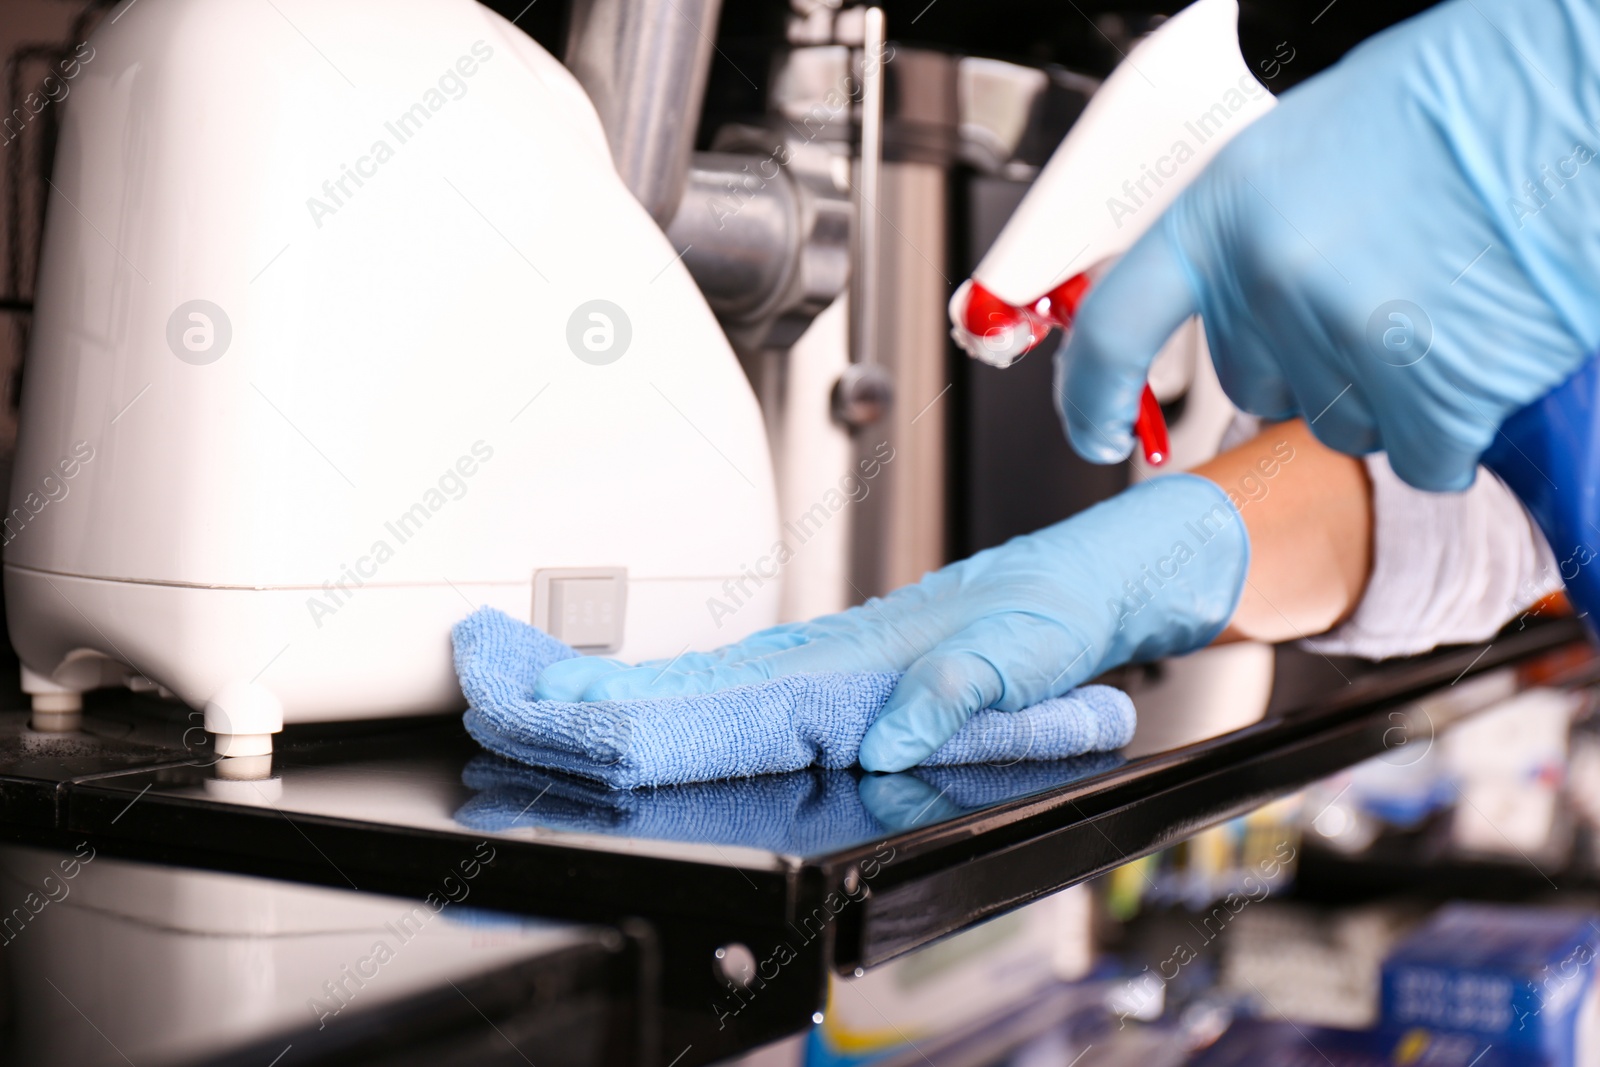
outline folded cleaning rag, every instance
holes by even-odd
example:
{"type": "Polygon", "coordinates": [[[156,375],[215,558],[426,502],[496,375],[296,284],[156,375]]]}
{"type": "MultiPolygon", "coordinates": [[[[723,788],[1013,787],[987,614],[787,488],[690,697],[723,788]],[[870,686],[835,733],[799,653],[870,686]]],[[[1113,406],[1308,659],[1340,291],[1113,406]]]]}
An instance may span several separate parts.
{"type": "MultiPolygon", "coordinates": [[[[549,664],[578,655],[560,641],[495,609],[481,608],[453,628],[455,667],[469,706],[464,722],[470,734],[489,750],[514,760],[585,777],[618,789],[696,782],[795,770],[814,765],[842,769],[854,764],[862,738],[896,686],[898,673],[848,673],[796,675],[710,693],[665,698],[573,703],[533,699],[534,682],[549,664]]],[[[1117,748],[1131,740],[1136,720],[1132,703],[1123,692],[1106,686],[1087,686],[1016,712],[980,711],[925,761],[925,766],[1054,759],[1117,748]]]]}

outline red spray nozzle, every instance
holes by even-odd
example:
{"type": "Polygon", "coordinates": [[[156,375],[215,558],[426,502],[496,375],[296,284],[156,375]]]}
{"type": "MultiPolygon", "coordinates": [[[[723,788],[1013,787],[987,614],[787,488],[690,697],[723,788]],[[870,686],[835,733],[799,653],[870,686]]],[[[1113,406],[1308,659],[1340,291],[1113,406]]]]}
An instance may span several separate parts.
{"type": "MultiPolygon", "coordinates": [[[[976,280],[971,281],[966,306],[961,316],[961,324],[969,335],[981,342],[1021,348],[1000,364],[1007,364],[1042,341],[1052,328],[1068,329],[1091,284],[1087,273],[1072,276],[1029,306],[1019,307],[1005,302],[976,280]],[[1012,332],[1024,328],[1028,335],[1017,339],[1012,332]]],[[[1147,382],[1144,387],[1133,432],[1139,440],[1146,462],[1154,466],[1164,464],[1170,455],[1169,433],[1159,403],[1147,382]]]]}
{"type": "Polygon", "coordinates": [[[1019,307],[1005,302],[977,281],[972,281],[962,318],[962,323],[967,333],[985,345],[997,349],[1017,347],[1021,350],[1007,355],[1016,358],[1042,341],[1053,324],[1037,315],[1032,308],[1019,307]],[[1017,329],[1026,330],[1026,336],[1019,338],[1012,336],[1017,329]]]}
{"type": "Polygon", "coordinates": [[[1132,430],[1140,442],[1145,461],[1153,466],[1163,465],[1170,456],[1170,443],[1168,429],[1159,402],[1147,382],[1143,387],[1138,415],[1132,430]]]}
{"type": "Polygon", "coordinates": [[[1048,321],[1054,326],[1064,329],[1070,326],[1078,308],[1090,288],[1090,281],[1087,274],[1081,273],[1071,277],[1034,303],[1033,308],[1034,312],[1048,321]]]}

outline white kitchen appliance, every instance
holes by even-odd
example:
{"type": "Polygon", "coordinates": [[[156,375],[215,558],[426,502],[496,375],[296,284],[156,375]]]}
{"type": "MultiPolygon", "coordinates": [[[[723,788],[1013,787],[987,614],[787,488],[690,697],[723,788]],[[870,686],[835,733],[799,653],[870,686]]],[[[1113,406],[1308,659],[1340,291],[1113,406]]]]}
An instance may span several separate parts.
{"type": "Polygon", "coordinates": [[[451,624],[484,603],[541,624],[576,646],[638,660],[721,644],[775,621],[779,588],[750,583],[747,568],[778,541],[774,487],[760,412],[723,334],[672,246],[619,180],[592,104],[566,69],[511,24],[469,0],[128,0],[102,21],[70,99],[53,174],[3,556],[7,617],[39,728],[73,727],[83,691],[112,683],[167,690],[203,713],[220,755],[262,754],[284,723],[422,714],[460,705],[448,644],[451,624]],[[735,612],[726,591],[744,580],[735,612]]]}

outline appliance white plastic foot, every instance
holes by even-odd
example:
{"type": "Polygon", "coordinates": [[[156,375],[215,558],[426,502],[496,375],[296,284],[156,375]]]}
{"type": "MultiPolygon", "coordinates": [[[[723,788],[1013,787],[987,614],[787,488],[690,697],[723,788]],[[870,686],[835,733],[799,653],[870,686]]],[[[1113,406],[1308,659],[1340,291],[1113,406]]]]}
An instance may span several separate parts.
{"type": "Polygon", "coordinates": [[[21,669],[21,689],[31,697],[30,728],[39,733],[63,734],[79,731],[82,725],[82,692],[57,684],[47,676],[37,673],[24,665],[21,669]]]}
{"type": "Polygon", "coordinates": [[[272,733],[254,734],[234,734],[218,733],[214,735],[214,750],[219,757],[230,758],[257,757],[271,754],[273,750],[272,733]]]}
{"type": "Polygon", "coordinates": [[[273,774],[273,757],[269,755],[226,757],[217,761],[213,769],[214,776],[203,783],[207,795],[229,803],[257,806],[274,806],[283,794],[282,778],[273,774]]]}
{"type": "Polygon", "coordinates": [[[215,751],[219,757],[244,757],[268,755],[273,751],[273,735],[283,729],[283,714],[281,701],[265,687],[249,682],[237,682],[226,685],[207,702],[204,711],[204,727],[215,739],[215,751]]]}
{"type": "Polygon", "coordinates": [[[62,734],[77,732],[82,728],[82,694],[69,692],[33,694],[29,728],[40,733],[62,734]]]}

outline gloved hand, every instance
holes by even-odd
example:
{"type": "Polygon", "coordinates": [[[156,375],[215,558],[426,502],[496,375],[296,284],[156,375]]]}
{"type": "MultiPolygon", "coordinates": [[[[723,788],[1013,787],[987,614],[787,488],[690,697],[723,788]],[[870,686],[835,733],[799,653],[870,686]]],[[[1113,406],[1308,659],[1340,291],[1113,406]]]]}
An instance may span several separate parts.
{"type": "Polygon", "coordinates": [[[1283,95],[1280,105],[1234,139],[1087,297],[1058,365],[1058,401],[1074,447],[1088,459],[1107,463],[1126,456],[1147,366],[1163,342],[1189,315],[1201,314],[1223,387],[1241,408],[1276,420],[1302,413],[1322,441],[1348,454],[1385,450],[1397,475],[1419,489],[1460,490],[1471,484],[1478,459],[1506,417],[1564,382],[1600,345],[1600,163],[1591,162],[1600,147],[1600,6],[1589,0],[1449,0],[1364,42],[1331,68],[1283,95]]]}
{"type": "Polygon", "coordinates": [[[987,707],[1012,712],[1061,694],[1115,665],[1190,651],[1208,644],[1227,624],[1238,602],[1250,551],[1244,524],[1222,489],[1204,478],[1182,473],[1141,484],[1066,521],[952,564],[880,599],[812,622],[775,627],[714,652],[631,668],[616,661],[585,658],[550,665],[535,684],[535,698],[592,701],[700,693],[798,673],[904,670],[904,676],[860,746],[859,763],[868,770],[902,771],[934,753],[972,714],[987,707]]]}

